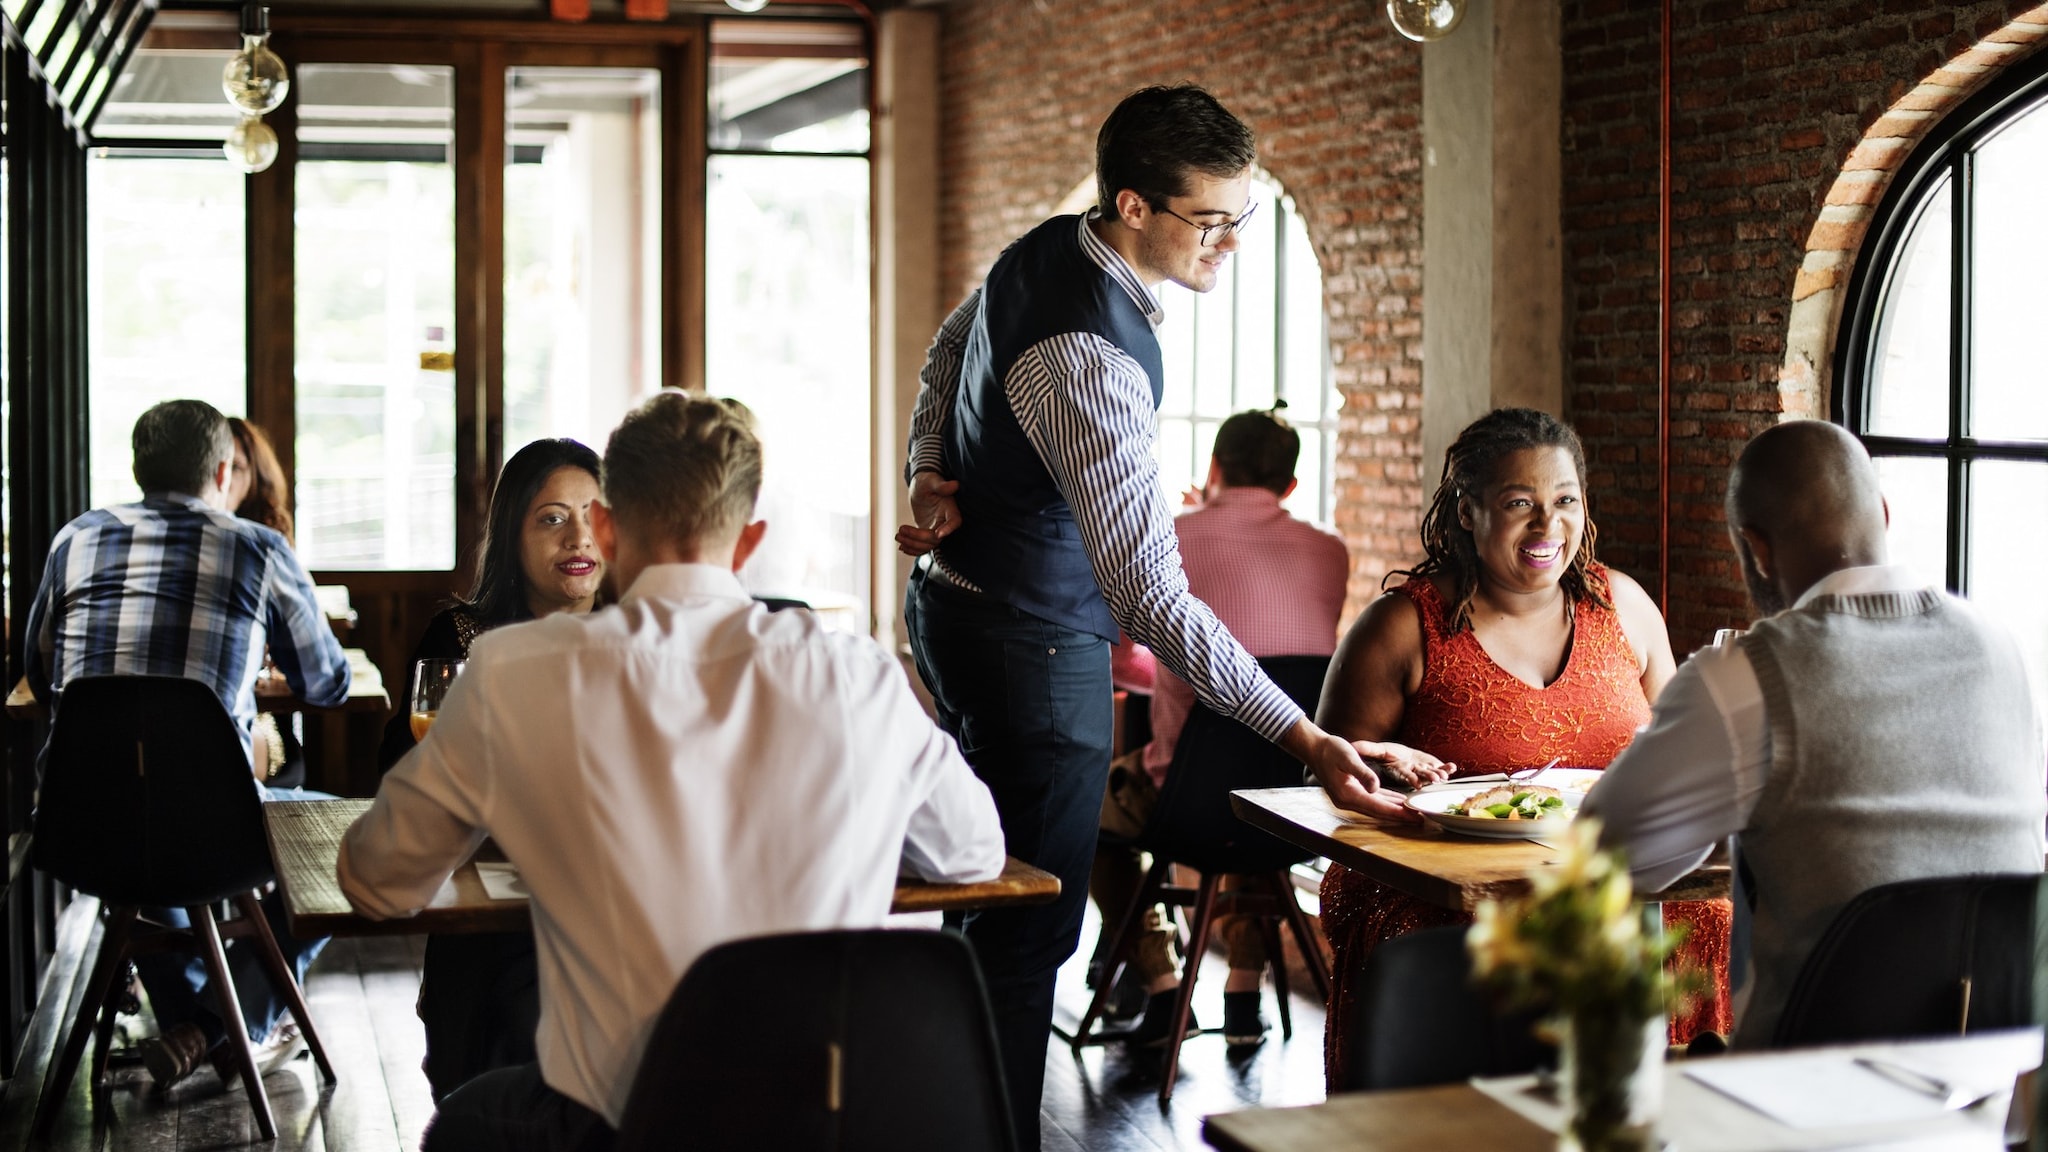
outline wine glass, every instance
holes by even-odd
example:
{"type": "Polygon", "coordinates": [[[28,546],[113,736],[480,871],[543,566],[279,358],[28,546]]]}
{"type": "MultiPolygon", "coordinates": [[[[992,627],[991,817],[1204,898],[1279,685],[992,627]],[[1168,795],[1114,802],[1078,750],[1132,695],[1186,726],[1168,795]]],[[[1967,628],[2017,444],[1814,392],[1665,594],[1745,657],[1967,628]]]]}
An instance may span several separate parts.
{"type": "Polygon", "coordinates": [[[410,726],[415,742],[422,741],[433,723],[445,695],[465,665],[465,661],[458,659],[433,658],[419,660],[415,665],[414,685],[410,708],[410,726]]]}

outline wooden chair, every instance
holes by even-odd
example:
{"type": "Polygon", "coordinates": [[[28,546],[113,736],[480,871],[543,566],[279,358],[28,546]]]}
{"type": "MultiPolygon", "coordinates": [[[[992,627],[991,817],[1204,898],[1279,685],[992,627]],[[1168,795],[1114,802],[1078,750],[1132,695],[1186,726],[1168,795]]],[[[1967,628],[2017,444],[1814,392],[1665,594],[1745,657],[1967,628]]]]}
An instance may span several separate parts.
{"type": "Polygon", "coordinates": [[[684,975],[652,1032],[620,1126],[616,1152],[666,1152],[685,1134],[692,1152],[1016,1152],[985,988],[968,944],[954,933],[868,930],[779,935],[735,941],[707,951],[684,975]]]}
{"type": "Polygon", "coordinates": [[[258,795],[240,734],[212,689],[199,681],[149,676],[110,676],[75,679],[64,688],[54,723],[34,826],[34,866],[104,903],[105,932],[75,1020],[39,1103],[35,1129],[46,1131],[67,1093],[89,1035],[95,1040],[89,1080],[98,1088],[116,1015],[116,978],[132,955],[172,948],[196,950],[206,965],[240,1074],[263,1139],[275,1139],[275,1122],[255,1064],[221,939],[245,937],[289,1006],[325,1080],[336,1080],[301,993],[260,908],[257,890],[274,878],[258,795]],[[190,919],[191,929],[156,928],[139,921],[145,907],[183,907],[190,919]],[[218,921],[212,905],[231,901],[240,915],[218,921]]]}
{"type": "MultiPolygon", "coordinates": [[[[1069,1041],[1074,1051],[1117,1038],[1095,1030],[1112,994],[1118,969],[1131,958],[1148,911],[1157,903],[1193,908],[1193,918],[1159,1097],[1169,1102],[1177,1078],[1179,1043],[1171,1038],[1185,1036],[1200,961],[1218,915],[1248,915],[1259,918],[1274,982],[1283,1037],[1291,1038],[1290,991],[1278,925],[1289,925],[1320,995],[1327,1000],[1330,980],[1323,957],[1294,896],[1289,869],[1313,855],[1237,819],[1229,805],[1232,790],[1301,786],[1303,765],[1238,722],[1196,704],[1181,731],[1167,779],[1149,823],[1136,845],[1153,856],[1153,863],[1118,928],[1096,994],[1069,1041]],[[1197,870],[1201,878],[1195,889],[1170,883],[1175,863],[1197,870]],[[1242,877],[1238,890],[1222,892],[1219,883],[1227,874],[1242,877]]],[[[1260,659],[1267,674],[1306,710],[1314,709],[1328,665],[1327,657],[1289,656],[1260,659]]]]}
{"type": "Polygon", "coordinates": [[[1952,1035],[2033,1025],[2036,960],[2036,903],[2043,879],[2035,874],[1992,874],[1916,880],[1882,886],[1861,894],[1843,908],[1804,963],[1775,1028],[1771,1046],[1781,1048],[1952,1035]]]}

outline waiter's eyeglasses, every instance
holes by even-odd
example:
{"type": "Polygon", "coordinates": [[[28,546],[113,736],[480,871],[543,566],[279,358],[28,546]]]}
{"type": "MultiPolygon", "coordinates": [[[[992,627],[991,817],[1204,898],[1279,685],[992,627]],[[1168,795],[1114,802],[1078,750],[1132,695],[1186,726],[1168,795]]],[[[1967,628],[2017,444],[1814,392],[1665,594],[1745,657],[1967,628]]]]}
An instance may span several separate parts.
{"type": "Polygon", "coordinates": [[[1222,223],[1210,225],[1203,225],[1182,216],[1168,208],[1162,207],[1158,210],[1199,230],[1201,246],[1210,247],[1237,233],[1255,213],[1257,205],[1253,203],[1239,217],[1222,223]]]}

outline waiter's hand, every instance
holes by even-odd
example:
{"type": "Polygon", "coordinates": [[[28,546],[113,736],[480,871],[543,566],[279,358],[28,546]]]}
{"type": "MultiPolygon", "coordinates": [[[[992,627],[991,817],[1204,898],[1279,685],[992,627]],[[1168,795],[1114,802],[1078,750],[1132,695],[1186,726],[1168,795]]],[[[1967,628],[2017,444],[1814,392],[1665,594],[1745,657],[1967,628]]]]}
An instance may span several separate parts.
{"type": "Polygon", "coordinates": [[[1405,807],[1405,796],[1382,790],[1375,765],[1414,787],[1447,776],[1447,768],[1434,757],[1398,744],[1348,741],[1322,730],[1305,717],[1281,739],[1280,745],[1306,765],[1337,807],[1381,819],[1414,822],[1421,818],[1405,807]]]}
{"type": "Polygon", "coordinates": [[[943,479],[937,472],[921,471],[913,476],[909,489],[909,498],[915,524],[899,526],[895,538],[900,552],[911,557],[921,556],[933,550],[939,542],[961,525],[961,517],[954,495],[959,489],[959,481],[943,479]]]}

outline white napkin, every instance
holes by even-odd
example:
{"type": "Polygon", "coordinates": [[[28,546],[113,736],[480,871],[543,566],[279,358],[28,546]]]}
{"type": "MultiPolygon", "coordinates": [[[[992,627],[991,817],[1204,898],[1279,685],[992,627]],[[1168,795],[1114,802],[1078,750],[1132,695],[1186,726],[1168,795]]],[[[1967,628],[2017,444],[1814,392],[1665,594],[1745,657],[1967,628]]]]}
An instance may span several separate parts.
{"type": "Polygon", "coordinates": [[[489,897],[495,900],[517,900],[530,898],[531,894],[521,878],[516,867],[508,862],[478,862],[476,866],[479,876],[489,897]]]}

